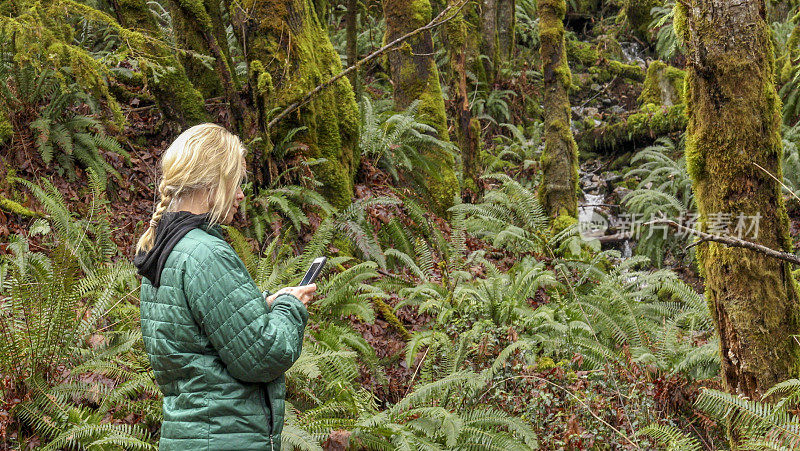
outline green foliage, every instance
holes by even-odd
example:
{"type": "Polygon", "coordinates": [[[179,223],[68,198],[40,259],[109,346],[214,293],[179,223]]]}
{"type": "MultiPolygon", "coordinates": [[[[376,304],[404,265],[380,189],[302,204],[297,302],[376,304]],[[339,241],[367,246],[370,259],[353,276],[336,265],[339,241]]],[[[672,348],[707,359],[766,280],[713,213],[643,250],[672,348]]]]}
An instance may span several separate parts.
{"type": "Polygon", "coordinates": [[[469,344],[475,340],[475,335],[468,333],[452,341],[445,337],[433,342],[429,341],[427,350],[418,365],[420,381],[409,394],[388,409],[359,419],[353,432],[354,438],[370,449],[520,449],[537,448],[536,436],[527,422],[492,407],[480,404],[480,393],[485,392],[488,382],[485,375],[463,368],[471,352],[469,344]]]}
{"type": "Polygon", "coordinates": [[[56,70],[49,68],[39,70],[33,65],[22,66],[0,57],[0,77],[7,82],[0,87],[0,105],[12,111],[37,110],[36,118],[28,124],[35,134],[35,144],[44,162],[49,165],[54,159],[64,169],[73,181],[77,178],[75,167],[76,162],[98,174],[104,180],[110,175],[121,178],[120,174],[109,164],[100,152],[101,150],[120,155],[129,161],[130,156],[116,141],[106,135],[103,125],[95,118],[75,112],[77,106],[86,104],[97,110],[96,101],[84,92],[80,86],[74,82],[60,78],[56,70]]]}
{"type": "Polygon", "coordinates": [[[537,123],[525,129],[512,124],[502,123],[501,126],[508,130],[509,135],[502,134],[495,136],[494,153],[486,155],[485,171],[489,174],[501,171],[508,168],[520,168],[524,171],[529,171],[534,168],[538,167],[541,155],[542,134],[543,123],[537,123]]]}
{"type": "Polygon", "coordinates": [[[670,451],[687,450],[698,451],[703,449],[697,439],[682,432],[674,427],[663,425],[650,425],[640,431],[639,436],[648,436],[656,440],[657,443],[665,447],[665,449],[670,451]]]}
{"type": "Polygon", "coordinates": [[[782,135],[783,147],[783,156],[782,167],[784,188],[795,196],[800,196],[800,124],[790,127],[784,126],[782,135]]]}
{"type": "Polygon", "coordinates": [[[516,21],[515,30],[518,42],[530,48],[538,48],[540,43],[537,4],[536,0],[520,0],[515,3],[516,13],[515,17],[516,21]]]}
{"type": "Polygon", "coordinates": [[[480,89],[476,90],[476,97],[470,104],[473,116],[479,119],[487,120],[493,124],[506,123],[511,120],[511,113],[509,103],[511,99],[518,94],[511,90],[506,90],[492,89],[493,90],[480,89]]]}
{"type": "Polygon", "coordinates": [[[788,125],[795,125],[797,119],[800,114],[800,95],[797,91],[800,84],[800,66],[797,61],[798,53],[798,41],[800,37],[800,30],[797,25],[800,20],[800,11],[795,5],[788,21],[773,23],[771,28],[776,61],[777,80],[779,84],[779,94],[783,103],[783,122],[788,125]]]}
{"type": "Polygon", "coordinates": [[[437,178],[440,161],[425,155],[424,149],[438,149],[438,152],[454,153],[455,149],[451,143],[436,137],[437,132],[435,128],[418,120],[417,113],[420,101],[413,102],[405,111],[397,113],[376,111],[370,99],[365,96],[362,103],[363,114],[360,141],[361,155],[368,158],[378,167],[389,173],[397,183],[403,175],[410,178],[421,188],[432,178],[437,178]]]}
{"type": "Polygon", "coordinates": [[[656,31],[656,51],[660,58],[664,60],[669,60],[677,56],[684,54],[685,50],[682,41],[677,38],[673,24],[675,0],[666,0],[663,5],[653,7],[650,12],[653,19],[649,26],[650,29],[656,31]]]}
{"type": "Polygon", "coordinates": [[[0,372],[8,378],[3,394],[5,399],[13,395],[23,400],[13,408],[12,414],[50,442],[46,449],[101,446],[131,449],[154,449],[143,426],[111,423],[108,414],[147,413],[157,415],[156,404],[140,397],[143,393],[157,402],[157,389],[142,349],[139,331],[118,334],[102,332],[110,312],[138,287],[133,267],[126,261],[114,263],[110,258],[116,255],[116,247],[111,240],[103,186],[95,174],[90,172],[94,200],[89,212],[89,220],[76,221],[53,185],[45,181],[42,188],[25,181],[49,213],[49,220],[37,219],[28,231],[29,236],[43,234],[53,238],[43,241],[48,253],[31,250],[28,236],[15,235],[8,246],[11,254],[0,259],[0,319],[0,372]],[[105,375],[114,383],[112,387],[79,377],[88,372],[105,375]]]}
{"type": "MultiPolygon", "coordinates": [[[[628,210],[631,220],[642,224],[655,220],[665,218],[676,220],[696,211],[692,190],[691,181],[688,175],[681,145],[677,146],[669,138],[659,138],[654,145],[639,151],[630,162],[638,167],[629,171],[625,176],[638,178],[639,182],[636,189],[625,195],[622,200],[623,206],[628,210]]],[[[669,252],[679,257],[685,256],[681,246],[685,244],[685,239],[680,239],[663,225],[641,226],[636,252],[649,257],[660,267],[665,257],[669,252]]]]}
{"type": "MultiPolygon", "coordinates": [[[[114,18],[96,8],[71,0],[46,1],[42,0],[21,0],[0,17],[0,36],[9,43],[14,65],[32,68],[35,72],[54,71],[56,79],[62,82],[67,81],[78,84],[84,92],[91,94],[97,100],[106,100],[106,105],[118,126],[122,125],[124,121],[119,103],[110,93],[108,81],[112,76],[110,68],[129,56],[133,56],[158,68],[160,64],[146,51],[160,44],[142,34],[122,28],[114,18]],[[101,33],[100,39],[86,35],[101,33]],[[75,27],[76,22],[83,27],[75,27]],[[117,39],[109,39],[113,35],[117,39]]],[[[4,60],[4,65],[10,64],[9,60],[4,60]]]]}
{"type": "Polygon", "coordinates": [[[483,175],[483,179],[496,179],[500,185],[487,192],[481,204],[464,204],[454,208],[465,211],[467,218],[465,222],[466,231],[480,238],[488,240],[493,246],[517,253],[534,252],[541,252],[547,239],[543,232],[546,228],[548,219],[534,192],[517,181],[504,174],[483,175]]]}
{"type": "Polygon", "coordinates": [[[605,251],[586,263],[564,263],[564,272],[573,266],[580,278],[570,288],[571,294],[558,303],[552,303],[538,308],[529,318],[528,327],[533,331],[536,343],[541,345],[544,352],[559,356],[575,352],[583,356],[584,364],[590,368],[601,368],[611,361],[624,366],[627,354],[636,362],[655,366],[666,373],[679,371],[696,378],[711,377],[719,372],[719,358],[711,344],[698,348],[686,341],[686,337],[711,335],[713,326],[704,302],[701,297],[669,271],[649,272],[635,269],[648,261],[643,257],[633,258],[612,263],[608,260],[617,258],[613,251],[605,251]]]}
{"type": "MultiPolygon", "coordinates": [[[[740,438],[739,445],[740,449],[756,449],[761,450],[772,449],[797,449],[800,445],[800,420],[796,415],[798,403],[800,399],[800,380],[791,379],[775,385],[766,392],[762,400],[750,400],[743,397],[711,389],[702,389],[695,403],[695,407],[714,418],[725,423],[740,438]]],[[[678,433],[673,434],[677,439],[678,433]]],[[[689,438],[685,437],[687,443],[689,438]]]]}

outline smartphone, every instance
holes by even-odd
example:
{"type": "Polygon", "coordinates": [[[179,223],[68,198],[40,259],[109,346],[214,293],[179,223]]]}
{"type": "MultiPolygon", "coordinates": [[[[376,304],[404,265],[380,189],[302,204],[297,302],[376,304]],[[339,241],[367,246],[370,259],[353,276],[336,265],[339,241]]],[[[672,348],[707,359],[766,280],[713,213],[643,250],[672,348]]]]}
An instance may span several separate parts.
{"type": "Polygon", "coordinates": [[[327,260],[324,256],[315,259],[301,281],[299,286],[309,285],[315,282],[323,267],[327,260]]]}

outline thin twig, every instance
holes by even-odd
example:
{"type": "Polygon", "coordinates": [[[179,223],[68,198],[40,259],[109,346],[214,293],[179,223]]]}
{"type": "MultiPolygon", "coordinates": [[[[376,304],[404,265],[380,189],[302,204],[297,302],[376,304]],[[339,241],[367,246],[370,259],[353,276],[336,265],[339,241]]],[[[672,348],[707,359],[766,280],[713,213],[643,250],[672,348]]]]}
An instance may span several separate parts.
{"type": "Polygon", "coordinates": [[[404,399],[406,397],[413,386],[413,383],[416,376],[427,354],[431,347],[429,346],[428,346],[420,361],[415,370],[414,374],[413,374],[406,392],[404,395],[404,399]]]}
{"type": "Polygon", "coordinates": [[[385,45],[354,64],[330,79],[314,88],[300,100],[290,105],[273,118],[267,125],[268,130],[275,126],[276,123],[294,111],[308,103],[317,94],[334,83],[378,56],[408,39],[418,34],[439,26],[453,19],[470,0],[462,0],[459,6],[452,5],[446,8],[430,22],[426,25],[420,28],[414,30],[385,45]],[[446,14],[456,8],[454,13],[449,16],[446,14]]]}
{"type": "Polygon", "coordinates": [[[754,162],[751,163],[760,169],[776,181],[792,195],[796,200],[800,201],[800,197],[797,196],[793,191],[774,175],[758,164],[754,162]]]}
{"type": "Polygon", "coordinates": [[[654,220],[643,225],[653,225],[664,224],[681,231],[685,231],[697,236],[702,242],[709,241],[717,242],[732,247],[736,247],[748,249],[776,259],[800,265],[800,257],[794,254],[782,251],[778,251],[762,245],[734,237],[715,235],[693,229],[679,224],[671,220],[654,220]]]}
{"type": "Polygon", "coordinates": [[[570,390],[569,389],[547,379],[536,375],[518,375],[505,378],[493,384],[479,397],[479,401],[493,388],[501,383],[516,379],[537,379],[553,386],[567,393],[580,403],[593,417],[604,424],[637,449],[641,449],[641,447],[634,442],[624,433],[593,412],[590,406],[589,406],[570,390]]]}

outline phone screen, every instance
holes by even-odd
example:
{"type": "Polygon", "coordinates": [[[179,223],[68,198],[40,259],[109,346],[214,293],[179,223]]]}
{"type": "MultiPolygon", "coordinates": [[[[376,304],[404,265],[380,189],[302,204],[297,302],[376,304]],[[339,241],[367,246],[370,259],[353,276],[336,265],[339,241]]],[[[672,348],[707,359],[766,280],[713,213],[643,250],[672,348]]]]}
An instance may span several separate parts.
{"type": "Polygon", "coordinates": [[[326,259],[325,257],[319,257],[313,261],[310,267],[303,278],[299,285],[301,286],[308,285],[315,282],[316,279],[321,271],[322,268],[325,263],[326,259]]]}

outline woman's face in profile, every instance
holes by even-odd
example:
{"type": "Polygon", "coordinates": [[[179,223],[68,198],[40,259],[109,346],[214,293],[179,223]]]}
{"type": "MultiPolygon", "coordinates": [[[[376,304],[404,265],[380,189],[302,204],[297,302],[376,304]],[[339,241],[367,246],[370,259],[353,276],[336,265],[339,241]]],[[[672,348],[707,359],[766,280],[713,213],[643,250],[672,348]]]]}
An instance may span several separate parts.
{"type": "Polygon", "coordinates": [[[239,186],[234,197],[233,203],[228,211],[224,220],[222,224],[230,224],[233,220],[235,214],[238,210],[239,204],[244,198],[244,194],[242,190],[241,186],[239,186]]]}

